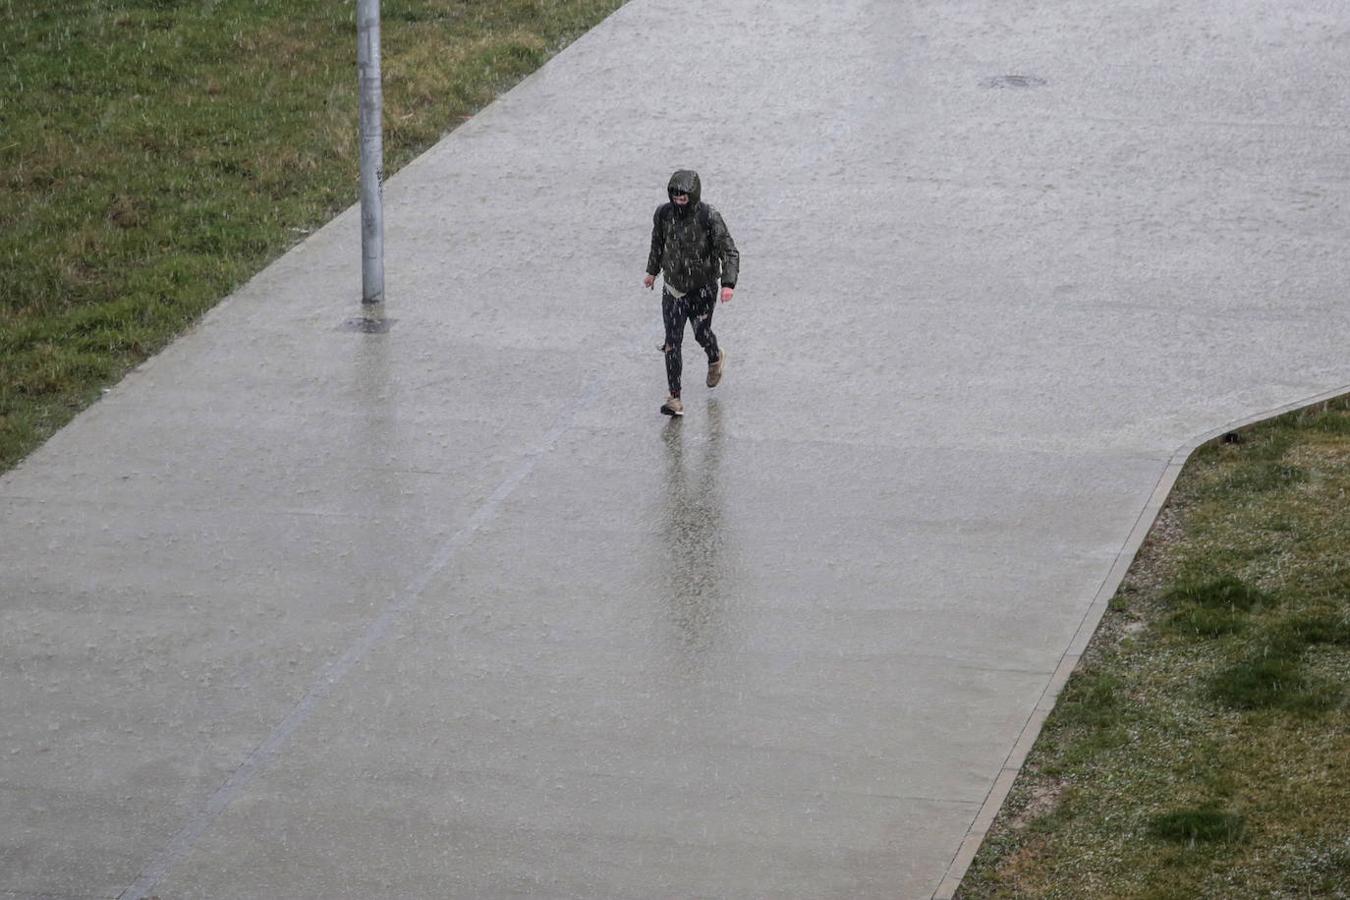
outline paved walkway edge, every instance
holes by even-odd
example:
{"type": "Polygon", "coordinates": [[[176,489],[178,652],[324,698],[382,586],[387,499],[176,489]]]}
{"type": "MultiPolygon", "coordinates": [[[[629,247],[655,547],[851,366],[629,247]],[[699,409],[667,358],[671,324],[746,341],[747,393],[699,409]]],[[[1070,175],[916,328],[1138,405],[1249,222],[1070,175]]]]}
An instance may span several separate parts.
{"type": "Polygon", "coordinates": [[[1162,509],[1187,461],[1199,447],[1222,435],[1276,418],[1285,414],[1350,395],[1350,384],[1238,420],[1203,434],[1182,445],[1171,457],[1109,572],[1101,585],[1035,708],[1029,717],[995,781],[932,898],[936,900],[951,900],[991,827],[1060,693],[1075,668],[1097,628],[1110,600],[1115,594],[1162,509]]]}

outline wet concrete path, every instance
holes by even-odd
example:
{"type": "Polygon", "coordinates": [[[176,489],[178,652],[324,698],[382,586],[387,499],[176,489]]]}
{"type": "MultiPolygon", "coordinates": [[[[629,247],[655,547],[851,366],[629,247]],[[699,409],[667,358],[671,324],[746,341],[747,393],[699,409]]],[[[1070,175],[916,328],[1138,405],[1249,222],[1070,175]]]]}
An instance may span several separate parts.
{"type": "Polygon", "coordinates": [[[834,0],[636,0],[388,183],[388,333],[343,331],[359,290],[358,221],[350,211],[259,276],[0,482],[0,894],[23,896],[916,897],[945,894],[1052,693],[1138,539],[1181,448],[1213,429],[1347,385],[1350,9],[1312,0],[1201,5],[834,0]],[[742,248],[741,288],[715,321],[732,363],[715,393],[699,387],[696,347],[684,421],[664,420],[658,298],[639,289],[651,212],[672,169],[696,167],[742,248]]]}

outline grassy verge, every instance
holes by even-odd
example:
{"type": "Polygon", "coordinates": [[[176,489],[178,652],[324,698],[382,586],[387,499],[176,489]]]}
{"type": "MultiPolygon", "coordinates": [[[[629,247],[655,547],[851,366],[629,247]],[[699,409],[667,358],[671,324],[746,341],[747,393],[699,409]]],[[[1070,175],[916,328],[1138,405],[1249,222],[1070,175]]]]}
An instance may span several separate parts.
{"type": "MultiPolygon", "coordinates": [[[[152,354],[223,296],[311,230],[357,199],[358,158],[355,2],[349,0],[0,0],[0,212],[0,471],[5,471],[99,395],[100,389],[152,354]]],[[[386,171],[392,172],[622,4],[622,0],[384,0],[382,7],[386,171]]]]}
{"type": "Polygon", "coordinates": [[[1350,403],[1343,401],[1276,420],[1195,453],[1054,710],[957,896],[962,899],[1023,897],[1240,898],[1330,898],[1350,896],[1350,483],[1350,403]]]}

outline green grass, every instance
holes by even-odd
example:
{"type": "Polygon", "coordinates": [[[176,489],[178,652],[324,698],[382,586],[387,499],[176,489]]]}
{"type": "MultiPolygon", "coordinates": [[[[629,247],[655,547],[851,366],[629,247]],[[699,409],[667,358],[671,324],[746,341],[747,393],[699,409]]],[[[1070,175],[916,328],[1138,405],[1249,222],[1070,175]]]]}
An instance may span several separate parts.
{"type": "MultiPolygon", "coordinates": [[[[358,164],[355,3],[343,0],[0,0],[0,279],[0,471],[8,469],[127,371],[159,349],[231,290],[312,230],[357,199],[358,164]]],[[[382,0],[386,171],[395,170],[622,4],[622,0],[382,0]]]]}
{"type": "Polygon", "coordinates": [[[1235,441],[1215,441],[1193,455],[1046,725],[958,893],[959,898],[1350,898],[1350,637],[1350,402],[1342,400],[1254,427],[1235,441]]]}
{"type": "Polygon", "coordinates": [[[1201,581],[1189,581],[1183,582],[1168,590],[1164,596],[1169,602],[1205,608],[1247,612],[1258,606],[1272,604],[1271,595],[1230,575],[1226,575],[1218,578],[1201,581]]]}
{"type": "Polygon", "coordinates": [[[1231,842],[1240,840],[1243,834],[1245,823],[1242,816],[1214,809],[1184,809],[1161,814],[1153,817],[1149,823],[1149,835],[1170,842],[1193,844],[1204,842],[1231,842]]]}
{"type": "Polygon", "coordinates": [[[1173,587],[1163,595],[1165,601],[1175,609],[1165,623],[1174,633],[1204,637],[1215,637],[1242,632],[1247,629],[1250,611],[1256,608],[1275,604],[1274,597],[1231,576],[1224,576],[1219,578],[1197,581],[1186,581],[1173,587]]]}
{"type": "Polygon", "coordinates": [[[1278,708],[1294,711],[1315,711],[1334,706],[1340,701],[1340,691],[1336,685],[1312,680],[1302,665],[1296,650],[1277,644],[1257,650],[1251,657],[1223,667],[1207,680],[1207,696],[1217,704],[1240,710],[1278,708]]]}

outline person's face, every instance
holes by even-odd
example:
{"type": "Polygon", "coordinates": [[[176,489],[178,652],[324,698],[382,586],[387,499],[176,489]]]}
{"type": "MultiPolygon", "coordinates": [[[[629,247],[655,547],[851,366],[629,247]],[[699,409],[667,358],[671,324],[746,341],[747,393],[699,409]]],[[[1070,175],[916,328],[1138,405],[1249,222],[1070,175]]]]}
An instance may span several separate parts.
{"type": "Polygon", "coordinates": [[[672,200],[676,205],[685,206],[689,203],[689,195],[686,193],[676,193],[672,195],[672,200]]]}

